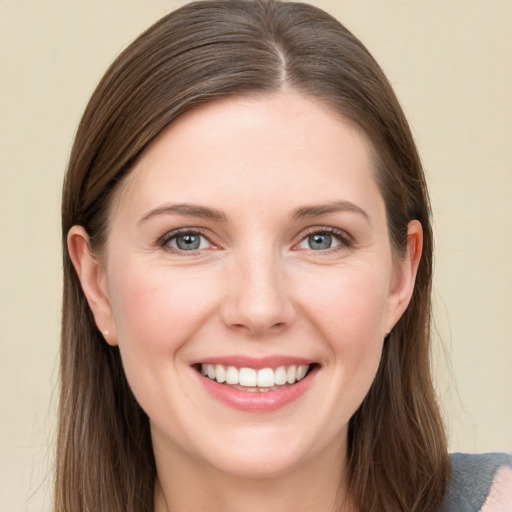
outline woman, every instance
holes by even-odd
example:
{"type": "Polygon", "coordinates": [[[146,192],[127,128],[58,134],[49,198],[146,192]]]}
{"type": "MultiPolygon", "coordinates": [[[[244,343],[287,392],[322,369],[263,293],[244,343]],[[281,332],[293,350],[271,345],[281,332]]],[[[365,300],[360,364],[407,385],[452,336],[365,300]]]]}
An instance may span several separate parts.
{"type": "MultiPolygon", "coordinates": [[[[163,18],[126,49],[107,72],[91,99],[77,133],[64,188],[63,219],[65,280],[61,364],[62,383],[55,510],[164,511],[199,510],[433,511],[457,506],[459,488],[451,481],[445,437],[429,373],[429,336],[432,239],[428,198],[420,162],[405,118],[384,75],[362,44],[333,18],[308,5],[265,1],[227,1],[195,2],[163,18]]],[[[488,486],[477,501],[485,502],[488,486]]],[[[488,464],[501,466],[499,457],[488,464]]]]}

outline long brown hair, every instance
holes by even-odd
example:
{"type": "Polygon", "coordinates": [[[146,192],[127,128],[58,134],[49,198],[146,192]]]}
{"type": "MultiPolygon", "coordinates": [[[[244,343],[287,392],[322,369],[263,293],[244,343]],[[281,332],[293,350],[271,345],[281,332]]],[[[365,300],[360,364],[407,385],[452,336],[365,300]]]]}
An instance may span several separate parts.
{"type": "Polygon", "coordinates": [[[331,16],[310,5],[269,0],[214,0],[188,4],[158,21],[126,49],[109,68],[91,98],[79,126],[70,159],[63,191],[62,222],[64,268],[60,414],[57,454],[55,511],[150,512],[153,508],[153,491],[156,473],[147,417],[135,400],[125,378],[118,349],[107,345],[96,327],[67,251],[66,236],[72,225],[82,225],[90,235],[92,250],[100,251],[108,234],[107,216],[115,189],[147,146],[169,123],[195,106],[223,97],[272,93],[287,87],[319,100],[364,131],[371,142],[375,158],[376,178],[385,201],[391,242],[398,257],[405,249],[408,221],[419,219],[424,233],[423,252],[411,303],[385,342],[381,364],[367,397],[349,423],[348,463],[351,493],[361,511],[426,512],[440,509],[445,491],[448,467],[445,436],[432,384],[429,362],[432,260],[432,239],[429,202],[422,168],[407,121],[383,72],[359,40],[331,16]]]}

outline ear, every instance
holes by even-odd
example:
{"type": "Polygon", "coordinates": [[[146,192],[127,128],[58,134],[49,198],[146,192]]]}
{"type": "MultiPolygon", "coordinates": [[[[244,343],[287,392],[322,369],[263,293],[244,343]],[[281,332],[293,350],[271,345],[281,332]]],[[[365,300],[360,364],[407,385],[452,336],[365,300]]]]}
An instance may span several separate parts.
{"type": "Polygon", "coordinates": [[[104,267],[95,255],[91,252],[89,235],[83,227],[75,225],[69,230],[67,238],[67,244],[70,257],[95,320],[97,327],[102,333],[106,341],[111,345],[117,345],[117,335],[108,293],[106,274],[104,267]]]}
{"type": "Polygon", "coordinates": [[[398,321],[406,309],[411,299],[414,289],[417,272],[422,253],[423,241],[423,231],[420,221],[414,220],[408,223],[407,246],[404,256],[395,265],[395,270],[391,287],[388,304],[387,333],[391,330],[398,321]]]}

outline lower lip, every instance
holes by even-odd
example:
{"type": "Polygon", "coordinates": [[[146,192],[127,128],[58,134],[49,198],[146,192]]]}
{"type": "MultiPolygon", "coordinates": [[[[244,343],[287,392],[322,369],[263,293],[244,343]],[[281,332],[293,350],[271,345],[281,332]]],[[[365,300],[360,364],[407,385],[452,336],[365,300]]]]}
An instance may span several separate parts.
{"type": "Polygon", "coordinates": [[[239,390],[227,385],[219,383],[202,375],[194,369],[202,384],[209,393],[216,399],[232,408],[248,412],[270,412],[278,410],[301,397],[307,390],[311,384],[317,371],[317,367],[314,367],[303,379],[292,385],[286,386],[278,390],[266,391],[262,392],[258,391],[252,392],[239,390]]]}

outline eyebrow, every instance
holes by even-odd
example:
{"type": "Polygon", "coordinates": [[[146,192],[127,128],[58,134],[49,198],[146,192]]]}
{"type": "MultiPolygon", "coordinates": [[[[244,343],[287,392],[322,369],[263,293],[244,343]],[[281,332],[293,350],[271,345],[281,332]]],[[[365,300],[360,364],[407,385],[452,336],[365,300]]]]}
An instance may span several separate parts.
{"type": "Polygon", "coordinates": [[[369,216],[365,210],[350,201],[341,200],[324,204],[312,205],[307,205],[299,207],[293,210],[292,214],[292,218],[296,219],[315,217],[338,212],[350,212],[360,214],[368,221],[370,221],[369,216]]]}
{"type": "Polygon", "coordinates": [[[187,203],[175,204],[166,203],[153,209],[141,217],[137,223],[139,225],[156,216],[167,214],[175,214],[202,218],[222,222],[228,220],[225,214],[219,210],[202,206],[187,203]]]}
{"type": "MultiPolygon", "coordinates": [[[[174,204],[166,203],[151,210],[142,216],[137,223],[139,225],[156,216],[167,214],[175,214],[202,218],[220,222],[227,222],[227,217],[224,212],[216,209],[188,203],[174,204]]],[[[296,220],[298,219],[315,217],[340,212],[351,212],[360,214],[369,221],[369,216],[363,209],[350,201],[340,200],[325,204],[313,205],[304,205],[293,210],[291,217],[296,220]]]]}

